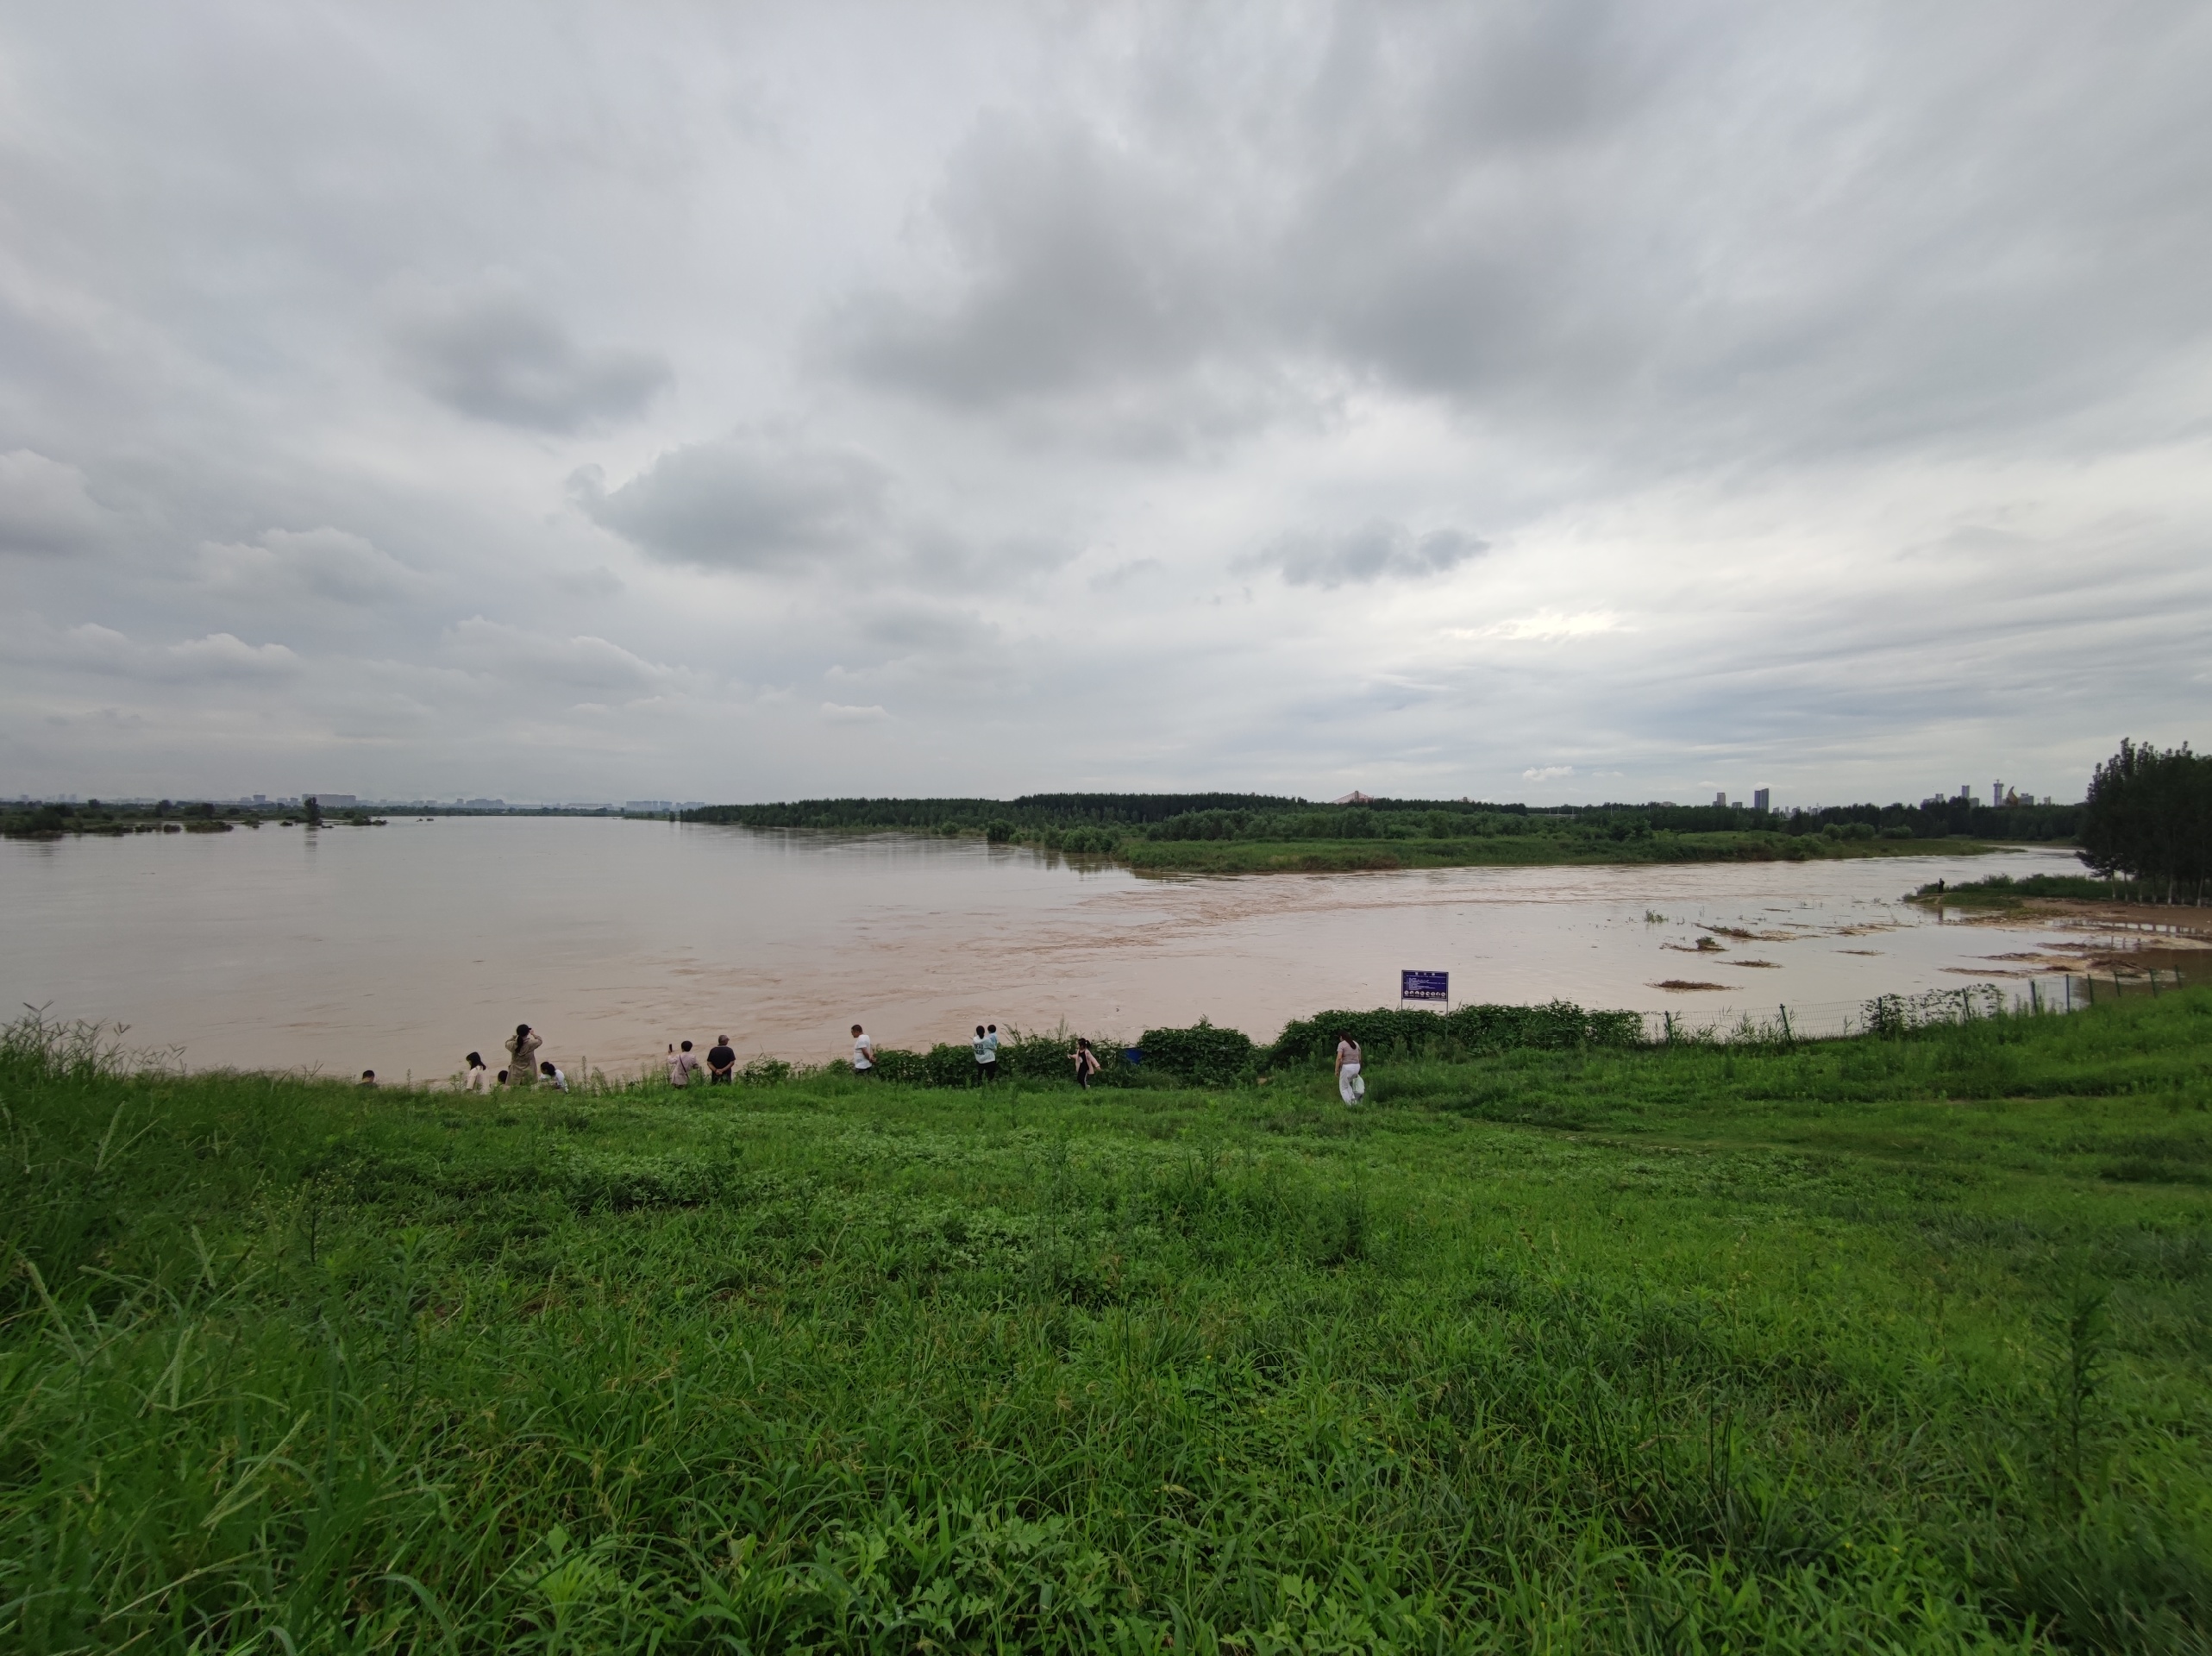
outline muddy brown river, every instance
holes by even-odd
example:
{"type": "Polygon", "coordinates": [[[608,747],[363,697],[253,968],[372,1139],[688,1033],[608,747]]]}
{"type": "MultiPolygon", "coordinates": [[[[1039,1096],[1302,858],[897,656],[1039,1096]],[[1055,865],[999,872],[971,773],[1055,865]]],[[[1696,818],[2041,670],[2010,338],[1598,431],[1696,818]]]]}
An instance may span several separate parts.
{"type": "Polygon", "coordinates": [[[1157,880],[970,841],[796,834],[613,819],[479,818],[310,831],[298,828],[0,844],[4,996],[60,1016],[125,1022],[130,1045],[179,1051],[185,1063],[440,1078],[527,1020],[545,1034],[547,1056],[617,1073],[638,1068],[680,1038],[812,1061],[842,1055],[855,1020],[889,1046],[962,1039],[976,1022],[1124,1037],[1205,1015],[1267,1039],[1289,1018],[1330,1007],[1394,1005],[1401,968],[1449,971],[1453,1001],[1570,1000],[1723,1021],[1786,1006],[1808,1033],[1839,1028],[1866,997],[1996,981],[2011,994],[2055,968],[2070,940],[2048,924],[2001,928],[1948,923],[1900,899],[1924,881],[2078,869],[2062,851],[1791,863],[1455,870],[1157,880]]]}

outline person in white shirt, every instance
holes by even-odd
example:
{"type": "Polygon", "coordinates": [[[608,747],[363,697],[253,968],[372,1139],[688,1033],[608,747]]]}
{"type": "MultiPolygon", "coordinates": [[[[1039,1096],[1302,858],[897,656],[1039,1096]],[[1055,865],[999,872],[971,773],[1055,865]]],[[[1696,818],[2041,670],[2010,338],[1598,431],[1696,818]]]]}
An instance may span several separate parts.
{"type": "Polygon", "coordinates": [[[856,1023],[850,1028],[854,1041],[852,1068],[855,1075],[863,1076],[870,1074],[874,1067],[874,1053],[872,1041],[865,1033],[862,1026],[856,1023]]]}
{"type": "Polygon", "coordinates": [[[539,1065],[541,1074],[555,1090],[565,1094],[569,1091],[564,1072],[550,1061],[544,1061],[539,1065]]]}
{"type": "Polygon", "coordinates": [[[687,1039],[681,1043],[680,1052],[671,1047],[667,1062],[669,1083],[675,1088],[686,1088],[692,1075],[700,1071],[704,1067],[700,1060],[692,1051],[693,1043],[687,1039]]]}
{"type": "Polygon", "coordinates": [[[492,1075],[479,1052],[471,1051],[467,1057],[467,1068],[461,1082],[461,1089],[479,1093],[488,1093],[492,1085],[492,1075]]]}
{"type": "Polygon", "coordinates": [[[995,1080],[997,1070],[998,1041],[994,1026],[988,1034],[983,1026],[977,1026],[972,1048],[981,1080],[987,1084],[995,1080]]]}
{"type": "Polygon", "coordinates": [[[1347,1107],[1357,1103],[1364,1096],[1365,1086],[1361,1076],[1361,1050],[1348,1032],[1341,1032],[1336,1057],[1336,1072],[1341,1099],[1347,1107]]]}

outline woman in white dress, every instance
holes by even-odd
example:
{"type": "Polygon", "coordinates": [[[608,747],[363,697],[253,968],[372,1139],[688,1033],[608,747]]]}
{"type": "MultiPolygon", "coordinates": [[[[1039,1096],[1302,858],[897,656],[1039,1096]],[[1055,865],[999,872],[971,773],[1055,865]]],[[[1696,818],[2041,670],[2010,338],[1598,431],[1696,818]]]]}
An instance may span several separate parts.
{"type": "Polygon", "coordinates": [[[1361,1076],[1361,1051],[1357,1043],[1346,1032],[1341,1032],[1336,1057],[1336,1073],[1341,1099],[1347,1107],[1356,1104],[1364,1096],[1365,1087],[1361,1076]]]}

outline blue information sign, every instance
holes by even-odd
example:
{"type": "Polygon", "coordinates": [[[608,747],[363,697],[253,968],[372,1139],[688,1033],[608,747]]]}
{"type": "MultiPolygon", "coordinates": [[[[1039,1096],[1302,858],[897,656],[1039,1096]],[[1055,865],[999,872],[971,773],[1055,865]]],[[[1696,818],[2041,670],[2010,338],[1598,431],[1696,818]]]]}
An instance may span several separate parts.
{"type": "Polygon", "coordinates": [[[1401,1000],[1448,1002],[1448,973],[1444,971],[1413,970],[1402,970],[1401,1000]]]}

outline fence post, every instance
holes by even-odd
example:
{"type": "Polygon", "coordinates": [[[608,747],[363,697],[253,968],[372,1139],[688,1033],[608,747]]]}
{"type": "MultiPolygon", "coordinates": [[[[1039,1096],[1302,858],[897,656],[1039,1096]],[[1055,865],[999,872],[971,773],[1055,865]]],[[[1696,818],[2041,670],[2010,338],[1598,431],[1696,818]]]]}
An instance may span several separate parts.
{"type": "Polygon", "coordinates": [[[1780,1007],[1780,1013],[1784,1044],[1794,1044],[1794,1036],[1791,1030],[1787,1007],[1785,1004],[1780,1007]]]}

